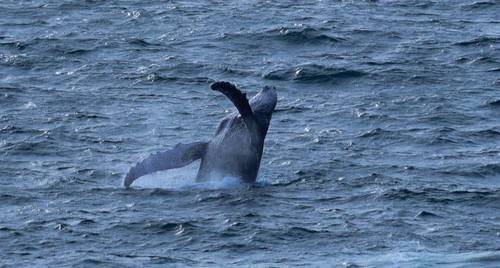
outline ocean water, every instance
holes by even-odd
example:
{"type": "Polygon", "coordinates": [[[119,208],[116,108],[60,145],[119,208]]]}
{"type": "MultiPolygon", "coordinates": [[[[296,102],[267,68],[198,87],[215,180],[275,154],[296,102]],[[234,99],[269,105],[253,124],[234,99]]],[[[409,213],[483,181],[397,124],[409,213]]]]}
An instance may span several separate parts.
{"type": "Polygon", "coordinates": [[[281,267],[296,266],[329,267],[500,267],[500,2],[495,0],[431,1],[306,1],[201,1],[1,0],[0,13],[0,267],[222,267],[281,267]],[[225,97],[210,90],[209,83],[220,80],[232,81],[250,96],[266,85],[276,86],[279,97],[267,138],[258,182],[253,186],[243,186],[233,177],[200,184],[194,181],[198,162],[182,169],[154,174],[138,180],[133,189],[125,190],[120,183],[130,167],[149,154],[177,144],[210,139],[221,119],[235,109],[225,97]]]}

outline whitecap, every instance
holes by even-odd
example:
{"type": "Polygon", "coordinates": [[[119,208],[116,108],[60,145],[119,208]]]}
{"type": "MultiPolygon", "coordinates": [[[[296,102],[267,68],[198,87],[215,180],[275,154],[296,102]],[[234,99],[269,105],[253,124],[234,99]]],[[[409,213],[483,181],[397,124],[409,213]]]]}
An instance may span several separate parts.
{"type": "Polygon", "coordinates": [[[23,108],[28,109],[33,109],[37,107],[38,106],[34,103],[30,101],[30,102],[27,103],[23,105],[23,108]]]}

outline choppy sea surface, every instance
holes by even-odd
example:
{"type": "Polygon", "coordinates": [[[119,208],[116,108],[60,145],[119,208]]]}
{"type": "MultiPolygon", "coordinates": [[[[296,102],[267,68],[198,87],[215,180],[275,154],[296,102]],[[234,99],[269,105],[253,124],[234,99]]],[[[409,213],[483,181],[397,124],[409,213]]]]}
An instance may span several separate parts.
{"type": "Polygon", "coordinates": [[[301,266],[330,267],[500,267],[500,2],[495,0],[431,1],[105,1],[95,0],[33,1],[1,0],[0,13],[0,267],[119,267],[168,266],[219,267],[223,266],[266,267],[301,266]],[[276,86],[280,98],[268,134],[258,182],[251,188],[229,178],[198,184],[194,180],[198,162],[185,168],[140,178],[131,190],[122,189],[122,178],[133,164],[151,153],[182,143],[209,140],[221,119],[234,109],[227,99],[209,89],[209,83],[219,80],[235,82],[250,96],[265,85],[276,86]]]}

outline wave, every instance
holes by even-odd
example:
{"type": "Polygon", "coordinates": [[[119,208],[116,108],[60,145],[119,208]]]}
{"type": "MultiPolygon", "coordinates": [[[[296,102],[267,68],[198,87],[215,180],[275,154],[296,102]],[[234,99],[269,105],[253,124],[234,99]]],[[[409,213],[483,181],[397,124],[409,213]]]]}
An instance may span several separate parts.
{"type": "Polygon", "coordinates": [[[307,26],[305,27],[285,27],[275,28],[260,32],[234,33],[226,34],[221,38],[226,39],[241,39],[246,41],[250,40],[261,41],[268,43],[273,41],[282,42],[290,44],[302,45],[307,44],[315,45],[322,44],[332,44],[344,41],[347,39],[332,36],[326,33],[327,29],[317,28],[307,26]]]}
{"type": "Polygon", "coordinates": [[[26,203],[30,203],[37,199],[33,196],[21,195],[18,193],[12,194],[8,194],[4,193],[6,194],[0,194],[0,201],[1,203],[6,205],[10,204],[14,205],[18,205],[26,203]]]}
{"type": "Polygon", "coordinates": [[[415,199],[419,200],[422,199],[428,202],[435,203],[465,202],[476,202],[481,201],[490,204],[498,204],[500,201],[500,189],[489,189],[467,190],[449,190],[434,188],[424,188],[420,190],[404,188],[394,188],[383,191],[380,197],[387,199],[406,200],[411,199],[415,199]]]}
{"type": "Polygon", "coordinates": [[[389,137],[394,135],[392,134],[396,134],[392,131],[386,130],[380,128],[377,128],[373,129],[363,133],[357,137],[363,138],[380,137],[389,137]]]}
{"type": "Polygon", "coordinates": [[[466,165],[469,167],[463,167],[446,170],[441,171],[442,174],[449,175],[465,177],[478,178],[482,178],[492,176],[496,177],[496,176],[500,175],[500,164],[498,163],[493,164],[488,164],[466,165]]]}
{"type": "Polygon", "coordinates": [[[491,101],[487,103],[489,106],[497,108],[500,108],[500,99],[492,101],[491,101]]]}
{"type": "Polygon", "coordinates": [[[154,72],[151,73],[135,75],[130,75],[121,77],[121,79],[130,80],[135,80],[139,82],[162,82],[166,81],[183,83],[194,84],[208,84],[216,81],[208,77],[188,77],[171,75],[165,75],[154,72]]]}
{"type": "Polygon", "coordinates": [[[345,41],[345,39],[331,36],[327,34],[323,33],[324,30],[311,27],[297,28],[293,28],[281,27],[281,28],[268,31],[266,34],[279,39],[285,41],[293,43],[304,43],[315,42],[313,43],[324,42],[336,43],[338,42],[345,41]]]}
{"type": "Polygon", "coordinates": [[[455,43],[455,45],[467,47],[470,46],[487,46],[497,44],[499,41],[500,43],[500,37],[496,36],[484,36],[476,38],[475,38],[471,40],[463,41],[455,43]]]}
{"type": "Polygon", "coordinates": [[[0,128],[0,133],[19,134],[27,134],[40,135],[46,133],[46,130],[41,129],[37,129],[20,127],[13,125],[7,125],[2,128],[0,128]]]}
{"type": "Polygon", "coordinates": [[[496,265],[500,260],[500,253],[497,251],[481,251],[463,252],[457,253],[433,252],[430,250],[415,250],[420,244],[417,246],[411,245],[412,251],[404,251],[404,244],[409,242],[401,242],[401,248],[396,249],[391,252],[380,254],[369,255],[356,263],[354,267],[437,267],[496,267],[496,265]]]}
{"type": "Polygon", "coordinates": [[[461,6],[462,9],[470,11],[470,10],[481,9],[489,9],[498,4],[499,3],[494,0],[492,1],[477,1],[470,4],[466,4],[461,6]]]}
{"type": "MultiPolygon", "coordinates": [[[[176,258],[164,256],[156,255],[145,255],[125,253],[111,253],[111,255],[121,258],[144,260],[151,261],[151,263],[156,264],[177,264],[182,263],[185,265],[190,264],[188,265],[193,265],[197,264],[197,262],[186,258],[176,258]]],[[[93,263],[91,262],[89,263],[82,261],[82,265],[85,266],[85,264],[87,264],[91,266],[105,266],[106,263],[96,262],[98,263],[93,263]]],[[[116,266],[116,263],[112,263],[115,264],[116,266]]]]}
{"type": "Polygon", "coordinates": [[[376,128],[365,132],[357,136],[357,138],[363,139],[376,140],[383,140],[392,143],[406,142],[413,139],[412,135],[405,134],[406,130],[388,130],[380,128],[376,128]]]}
{"type": "Polygon", "coordinates": [[[134,39],[127,40],[127,44],[128,42],[129,44],[141,47],[162,47],[162,44],[150,42],[140,38],[132,38],[134,39]]]}
{"type": "Polygon", "coordinates": [[[15,41],[10,41],[6,42],[0,42],[0,46],[10,48],[19,49],[17,50],[22,50],[26,48],[26,45],[23,44],[23,42],[15,41]]]}
{"type": "Polygon", "coordinates": [[[6,54],[0,53],[0,65],[12,66],[26,68],[31,68],[34,64],[30,58],[27,54],[6,54]]]}
{"type": "Polygon", "coordinates": [[[308,64],[290,68],[279,69],[268,73],[263,76],[264,79],[283,81],[311,82],[334,82],[343,79],[348,79],[360,77],[366,75],[367,73],[360,71],[347,69],[343,68],[329,67],[324,66],[315,64],[308,64]]]}
{"type": "Polygon", "coordinates": [[[102,114],[89,112],[81,111],[76,111],[74,112],[73,112],[65,114],[65,116],[70,117],[77,119],[103,119],[107,120],[110,119],[109,117],[102,114]]]}
{"type": "Polygon", "coordinates": [[[198,75],[201,73],[206,73],[210,71],[213,71],[209,65],[189,62],[182,62],[177,64],[166,66],[161,66],[154,64],[140,68],[136,71],[121,76],[120,79],[129,80],[135,80],[139,82],[151,82],[174,81],[181,83],[196,84],[204,83],[204,84],[213,82],[214,80],[208,77],[198,75]]]}
{"type": "Polygon", "coordinates": [[[500,136],[500,131],[496,129],[484,129],[486,130],[482,130],[470,132],[464,133],[470,136],[472,136],[479,139],[498,139],[500,136]]]}
{"type": "Polygon", "coordinates": [[[73,55],[81,55],[86,54],[92,52],[98,48],[94,47],[91,47],[93,48],[73,48],[75,49],[70,48],[65,51],[64,50],[64,54],[73,55]]]}

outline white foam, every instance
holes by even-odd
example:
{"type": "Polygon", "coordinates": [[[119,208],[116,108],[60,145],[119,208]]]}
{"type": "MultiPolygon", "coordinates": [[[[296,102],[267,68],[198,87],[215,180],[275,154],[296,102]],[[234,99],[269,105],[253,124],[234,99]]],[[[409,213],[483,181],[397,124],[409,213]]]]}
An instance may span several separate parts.
{"type": "Polygon", "coordinates": [[[220,178],[222,177],[217,178],[215,177],[207,181],[202,182],[198,182],[192,186],[194,187],[192,188],[201,189],[221,189],[238,188],[243,186],[240,179],[236,177],[231,177],[227,176],[225,177],[220,178]]]}
{"type": "Polygon", "coordinates": [[[37,107],[38,106],[34,103],[30,101],[30,102],[27,103],[23,105],[23,108],[26,109],[33,109],[37,107]]]}
{"type": "Polygon", "coordinates": [[[236,177],[213,175],[211,179],[203,182],[197,182],[196,177],[197,171],[196,167],[192,167],[188,166],[188,167],[177,169],[173,169],[146,175],[136,180],[131,186],[135,188],[150,188],[173,189],[178,190],[201,189],[218,189],[237,188],[243,186],[240,179],[236,177]]]}

